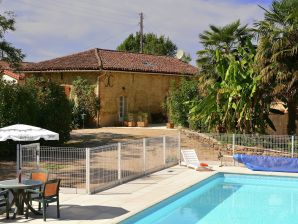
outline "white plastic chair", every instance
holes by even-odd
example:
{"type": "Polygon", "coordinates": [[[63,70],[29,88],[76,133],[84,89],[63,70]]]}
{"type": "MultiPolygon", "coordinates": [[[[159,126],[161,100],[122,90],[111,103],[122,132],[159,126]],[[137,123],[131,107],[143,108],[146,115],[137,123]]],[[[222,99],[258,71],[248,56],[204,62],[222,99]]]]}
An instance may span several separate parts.
{"type": "Polygon", "coordinates": [[[182,153],[183,159],[184,161],[180,164],[195,169],[196,171],[199,167],[200,169],[200,162],[194,149],[183,149],[185,150],[181,150],[181,155],[182,153]]]}

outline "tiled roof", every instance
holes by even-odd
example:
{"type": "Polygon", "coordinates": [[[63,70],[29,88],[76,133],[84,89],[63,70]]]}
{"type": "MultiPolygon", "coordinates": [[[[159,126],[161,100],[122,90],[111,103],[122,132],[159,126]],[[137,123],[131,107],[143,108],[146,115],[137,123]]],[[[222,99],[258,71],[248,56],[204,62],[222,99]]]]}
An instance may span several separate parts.
{"type": "Polygon", "coordinates": [[[9,70],[3,70],[3,74],[4,74],[11,77],[12,78],[13,78],[17,80],[24,80],[25,76],[25,74],[19,73],[15,73],[9,70]]]}
{"type": "Polygon", "coordinates": [[[197,73],[198,69],[173,57],[167,56],[160,56],[136,53],[132,53],[119,51],[100,49],[93,49],[78,53],[73,54],[66,56],[36,63],[31,63],[22,67],[22,71],[57,71],[66,70],[70,71],[85,70],[113,70],[124,71],[143,72],[156,73],[179,74],[193,75],[197,73]]]}

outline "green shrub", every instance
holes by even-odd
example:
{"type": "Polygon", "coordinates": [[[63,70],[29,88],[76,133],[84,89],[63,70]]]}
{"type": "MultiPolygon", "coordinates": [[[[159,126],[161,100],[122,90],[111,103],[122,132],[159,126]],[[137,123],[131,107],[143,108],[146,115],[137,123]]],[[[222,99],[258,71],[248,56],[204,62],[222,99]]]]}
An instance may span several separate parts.
{"type": "Polygon", "coordinates": [[[169,96],[167,100],[166,104],[163,105],[164,109],[167,110],[168,116],[168,120],[184,127],[189,127],[189,116],[190,106],[188,102],[196,100],[198,100],[200,96],[199,97],[198,86],[198,81],[194,78],[192,79],[182,79],[180,83],[174,82],[171,85],[169,96]]]}
{"type": "Polygon", "coordinates": [[[59,133],[59,142],[65,142],[70,139],[71,123],[71,118],[72,116],[70,103],[66,96],[62,87],[57,84],[50,82],[51,83],[39,83],[38,87],[37,96],[38,103],[39,107],[38,120],[38,125],[43,128],[59,133]]]}
{"type": "Polygon", "coordinates": [[[17,85],[2,81],[0,83],[0,127],[2,127],[18,123],[22,123],[34,125],[36,124],[36,116],[38,112],[38,106],[36,101],[34,92],[31,87],[17,85]]]}
{"type": "Polygon", "coordinates": [[[94,86],[89,84],[88,80],[84,79],[80,77],[77,77],[73,82],[73,88],[71,94],[73,108],[72,111],[72,124],[74,128],[78,128],[78,127],[82,126],[82,114],[85,114],[85,123],[88,125],[92,124],[98,112],[100,106],[99,102],[99,98],[96,96],[95,92],[95,88],[94,86]]]}
{"type": "MultiPolygon", "coordinates": [[[[0,127],[3,127],[19,123],[37,126],[59,133],[60,142],[64,142],[68,140],[70,136],[71,126],[71,109],[70,104],[64,92],[63,88],[56,84],[50,82],[38,81],[34,79],[27,79],[25,85],[18,85],[3,81],[0,81],[0,127]]],[[[18,142],[10,141],[0,142],[0,158],[15,158],[16,146],[18,142]]],[[[51,144],[54,142],[47,142],[47,144],[51,144]]],[[[24,143],[29,145],[29,142],[24,143]]]]}

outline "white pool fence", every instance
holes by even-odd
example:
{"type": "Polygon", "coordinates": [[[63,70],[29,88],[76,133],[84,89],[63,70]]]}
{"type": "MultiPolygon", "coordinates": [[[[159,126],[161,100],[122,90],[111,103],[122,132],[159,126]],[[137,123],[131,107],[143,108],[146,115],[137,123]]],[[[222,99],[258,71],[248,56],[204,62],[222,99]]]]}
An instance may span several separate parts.
{"type": "Polygon", "coordinates": [[[200,161],[207,162],[211,165],[235,165],[233,159],[233,155],[239,153],[255,155],[264,155],[284,157],[298,157],[298,136],[276,135],[255,135],[235,134],[201,133],[186,130],[182,130],[179,134],[166,136],[147,138],[89,148],[62,147],[42,146],[36,144],[22,145],[17,154],[17,169],[21,168],[23,172],[27,174],[36,169],[43,169],[48,170],[50,174],[50,178],[60,178],[63,191],[73,193],[85,193],[92,194],[120,184],[178,164],[181,158],[180,152],[181,148],[190,148],[195,149],[200,161]]]}
{"type": "Polygon", "coordinates": [[[50,174],[50,178],[60,178],[62,190],[72,193],[85,193],[92,194],[133,179],[137,178],[178,164],[180,153],[180,138],[177,134],[173,136],[166,136],[147,138],[120,143],[112,144],[89,148],[60,147],[40,146],[37,144],[22,145],[18,153],[17,163],[21,169],[23,173],[28,174],[33,170],[40,169],[48,170],[50,174]]]}

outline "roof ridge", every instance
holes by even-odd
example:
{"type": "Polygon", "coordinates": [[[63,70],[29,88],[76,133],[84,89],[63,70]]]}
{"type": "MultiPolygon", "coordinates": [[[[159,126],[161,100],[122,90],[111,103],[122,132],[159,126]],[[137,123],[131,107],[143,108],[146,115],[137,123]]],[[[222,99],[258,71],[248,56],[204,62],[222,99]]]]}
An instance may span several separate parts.
{"type": "Polygon", "coordinates": [[[168,55],[156,54],[147,53],[133,52],[120,50],[106,49],[100,48],[96,48],[99,50],[105,51],[116,52],[122,53],[137,54],[141,55],[158,56],[165,57],[174,58],[178,60],[180,60],[175,57],[175,56],[168,55]]]}
{"type": "Polygon", "coordinates": [[[99,67],[99,69],[102,69],[102,61],[99,55],[98,48],[96,48],[94,49],[95,55],[95,56],[97,60],[99,67]]]}

